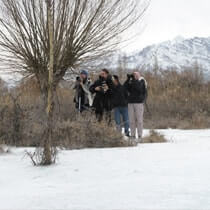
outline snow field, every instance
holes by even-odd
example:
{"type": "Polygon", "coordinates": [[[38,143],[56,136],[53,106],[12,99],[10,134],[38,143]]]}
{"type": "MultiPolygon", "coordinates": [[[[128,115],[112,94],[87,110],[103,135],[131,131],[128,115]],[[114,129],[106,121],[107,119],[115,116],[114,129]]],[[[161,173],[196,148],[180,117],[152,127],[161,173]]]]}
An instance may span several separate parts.
{"type": "MultiPolygon", "coordinates": [[[[210,130],[170,130],[157,130],[161,133],[169,140],[169,143],[155,144],[140,144],[136,147],[128,148],[100,149],[90,149],[66,151],[60,151],[59,158],[57,164],[49,167],[33,167],[29,159],[24,154],[25,148],[12,148],[12,154],[0,155],[0,209],[17,210],[33,209],[38,210],[48,209],[53,210],[63,209],[80,210],[109,210],[119,209],[123,210],[150,209],[165,209],[169,210],[178,209],[183,210],[210,209],[210,130]]],[[[145,131],[146,136],[149,131],[145,131]]]]}

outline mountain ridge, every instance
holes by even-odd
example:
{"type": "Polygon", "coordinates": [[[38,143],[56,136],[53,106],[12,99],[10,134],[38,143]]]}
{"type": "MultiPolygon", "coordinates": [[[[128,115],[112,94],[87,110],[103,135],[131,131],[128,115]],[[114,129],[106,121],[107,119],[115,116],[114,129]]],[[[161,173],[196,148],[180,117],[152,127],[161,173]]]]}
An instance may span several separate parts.
{"type": "MultiPolygon", "coordinates": [[[[185,68],[189,68],[193,67],[195,63],[198,65],[203,72],[204,78],[210,81],[210,37],[195,37],[187,39],[181,36],[177,36],[174,40],[169,40],[159,43],[150,45],[140,50],[133,53],[123,55],[120,53],[116,53],[111,56],[108,56],[102,59],[96,60],[89,64],[83,67],[90,70],[94,69],[95,72],[96,69],[107,68],[111,70],[115,70],[119,68],[119,65],[122,65],[122,68],[126,68],[127,70],[140,69],[149,70],[153,70],[154,66],[158,65],[159,69],[163,70],[167,70],[174,69],[180,71],[185,68]]],[[[22,76],[1,73],[0,78],[6,82],[11,87],[16,85],[16,80],[20,80],[22,76]]]]}
{"type": "Polygon", "coordinates": [[[158,64],[159,67],[164,70],[174,68],[180,71],[182,68],[189,67],[196,63],[200,66],[203,71],[204,75],[210,76],[210,37],[196,37],[188,39],[179,36],[174,39],[162,42],[158,44],[154,44],[146,47],[142,49],[142,50],[131,55],[127,56],[127,60],[128,68],[142,68],[146,70],[150,70],[154,68],[154,66],[158,64]]]}

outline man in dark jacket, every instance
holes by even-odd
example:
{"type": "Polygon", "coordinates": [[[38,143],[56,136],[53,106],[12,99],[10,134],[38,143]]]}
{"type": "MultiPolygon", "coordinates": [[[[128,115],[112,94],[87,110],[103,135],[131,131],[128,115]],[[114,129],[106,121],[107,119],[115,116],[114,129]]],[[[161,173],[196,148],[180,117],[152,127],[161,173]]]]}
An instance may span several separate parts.
{"type": "Polygon", "coordinates": [[[92,94],[95,94],[92,107],[95,109],[95,113],[98,120],[99,121],[100,121],[104,118],[103,117],[105,111],[105,116],[108,123],[109,124],[111,123],[111,119],[112,101],[111,102],[112,97],[113,85],[112,78],[107,69],[102,69],[99,76],[99,79],[95,81],[93,85],[90,86],[90,89],[89,89],[92,94]]]}
{"type": "Polygon", "coordinates": [[[114,115],[117,128],[117,131],[118,129],[121,133],[122,128],[122,124],[123,124],[125,131],[125,135],[128,136],[129,136],[129,127],[128,108],[128,95],[126,90],[124,86],[121,85],[119,79],[117,75],[113,75],[113,80],[114,86],[113,93],[113,97],[112,101],[114,109],[114,115]],[[121,116],[123,121],[121,124],[121,116]]]}
{"type": "Polygon", "coordinates": [[[141,77],[139,72],[135,72],[131,75],[128,75],[128,77],[124,85],[127,90],[129,95],[128,98],[128,112],[130,125],[131,131],[131,136],[134,140],[135,139],[136,133],[136,128],[138,132],[138,141],[140,142],[142,137],[143,127],[143,118],[144,106],[143,104],[146,98],[146,84],[147,86],[145,79],[142,77],[141,77]]]}

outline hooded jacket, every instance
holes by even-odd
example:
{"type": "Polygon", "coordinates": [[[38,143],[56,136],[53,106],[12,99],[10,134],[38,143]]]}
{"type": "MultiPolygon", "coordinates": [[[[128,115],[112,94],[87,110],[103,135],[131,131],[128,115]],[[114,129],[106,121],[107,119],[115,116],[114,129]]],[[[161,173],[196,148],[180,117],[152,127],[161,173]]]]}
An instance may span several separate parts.
{"type": "Polygon", "coordinates": [[[112,101],[114,109],[116,107],[126,107],[128,104],[128,95],[127,91],[125,87],[119,83],[118,85],[113,88],[113,92],[112,101]]]}
{"type": "Polygon", "coordinates": [[[145,80],[142,76],[139,80],[134,80],[136,79],[130,80],[128,78],[124,84],[124,86],[128,92],[128,103],[144,103],[145,99],[146,99],[147,93],[146,87],[147,85],[145,80]]]}

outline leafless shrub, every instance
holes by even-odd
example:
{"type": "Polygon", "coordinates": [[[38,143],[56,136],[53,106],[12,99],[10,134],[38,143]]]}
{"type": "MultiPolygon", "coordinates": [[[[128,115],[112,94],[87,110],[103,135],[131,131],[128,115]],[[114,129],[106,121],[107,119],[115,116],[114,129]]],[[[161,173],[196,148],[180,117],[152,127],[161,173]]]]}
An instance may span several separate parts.
{"type": "Polygon", "coordinates": [[[18,97],[15,96],[11,93],[7,92],[2,96],[0,98],[0,115],[1,119],[0,126],[0,140],[2,140],[2,139],[8,144],[18,145],[19,144],[21,140],[21,135],[20,137],[22,127],[21,126],[22,111],[19,105],[18,101],[18,97]]]}
{"type": "MultiPolygon", "coordinates": [[[[26,151],[26,155],[29,156],[34,166],[47,165],[46,162],[45,158],[45,153],[43,147],[36,147],[35,151],[33,152],[26,151]]],[[[52,163],[55,163],[57,157],[58,151],[56,147],[52,147],[52,150],[50,150],[52,159],[52,163]]]]}
{"type": "Polygon", "coordinates": [[[147,103],[151,113],[151,117],[147,111],[145,111],[145,124],[147,128],[203,128],[208,128],[210,119],[210,106],[209,108],[210,100],[210,85],[203,80],[202,73],[198,73],[197,70],[190,69],[192,70],[187,69],[180,72],[169,70],[171,71],[164,71],[160,74],[155,75],[154,73],[150,72],[145,72],[144,75],[148,83],[148,96],[147,103]]]}
{"type": "Polygon", "coordinates": [[[207,113],[203,112],[197,112],[192,115],[192,120],[189,121],[189,125],[188,129],[190,127],[192,129],[198,129],[205,128],[207,124],[210,125],[210,116],[209,118],[205,117],[207,116],[207,113]]]}
{"type": "MultiPolygon", "coordinates": [[[[160,76],[149,73],[144,74],[148,83],[148,99],[147,103],[152,114],[150,117],[145,109],[145,119],[144,123],[146,128],[160,129],[175,128],[181,129],[204,128],[208,128],[210,124],[210,83],[206,83],[198,78],[197,80],[188,72],[179,73],[173,72],[166,72],[160,76]],[[186,79],[186,73],[188,78],[193,78],[193,83],[186,79]]],[[[4,142],[7,144],[22,146],[39,146],[44,134],[44,111],[45,113],[44,105],[41,99],[41,94],[35,80],[31,78],[30,80],[26,80],[11,93],[15,96],[19,96],[15,102],[22,111],[20,112],[14,111],[14,102],[10,95],[10,92],[5,92],[1,94],[1,87],[0,90],[0,143],[4,142]],[[15,130],[19,132],[19,141],[15,140],[14,119],[18,119],[18,123],[19,129],[15,130]]],[[[94,115],[90,116],[82,116],[78,120],[78,114],[75,109],[73,101],[74,94],[71,88],[64,86],[56,88],[58,102],[55,109],[55,119],[56,123],[54,128],[55,145],[67,148],[104,147],[109,145],[120,146],[122,141],[122,146],[127,144],[114,129],[102,124],[100,126],[95,120],[94,115]],[[113,135],[117,134],[116,141],[113,135]],[[102,136],[98,140],[97,135],[102,136]]]]}
{"type": "Polygon", "coordinates": [[[5,145],[1,144],[0,145],[0,155],[3,154],[10,153],[10,148],[5,145]]]}
{"type": "Polygon", "coordinates": [[[133,146],[129,141],[125,140],[121,133],[115,130],[113,126],[108,126],[106,122],[104,122],[98,123],[95,119],[95,118],[85,116],[81,116],[75,121],[64,121],[57,124],[55,134],[58,141],[57,144],[65,148],[71,149],[92,148],[118,147],[133,146]]]}
{"type": "Polygon", "coordinates": [[[164,136],[164,135],[161,134],[154,130],[150,130],[149,136],[144,137],[141,142],[142,143],[163,143],[167,142],[167,141],[164,136]]]}
{"type": "Polygon", "coordinates": [[[2,145],[0,145],[0,154],[4,153],[4,150],[2,145]]]}

